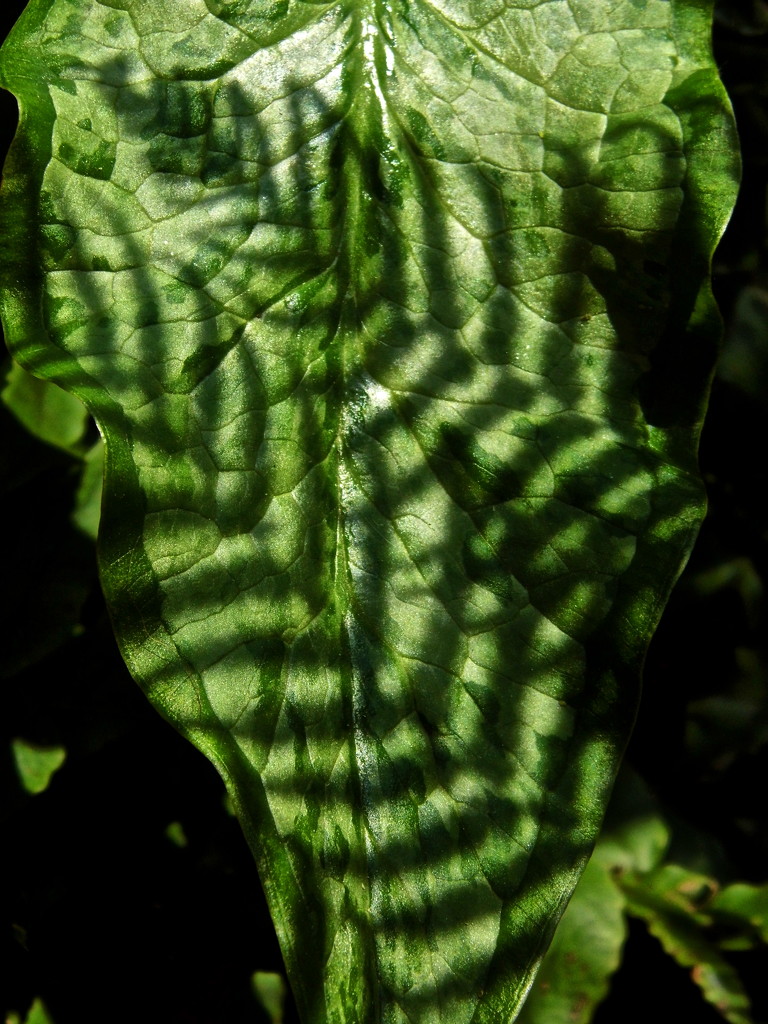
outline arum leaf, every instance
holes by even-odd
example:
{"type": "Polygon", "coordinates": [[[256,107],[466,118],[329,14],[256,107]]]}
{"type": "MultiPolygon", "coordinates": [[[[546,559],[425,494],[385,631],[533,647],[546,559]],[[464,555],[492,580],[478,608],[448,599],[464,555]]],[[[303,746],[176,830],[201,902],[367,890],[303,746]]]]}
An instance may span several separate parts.
{"type": "Polygon", "coordinates": [[[736,159],[731,125],[709,51],[708,4],[683,0],[538,2],[534,0],[341,0],[335,3],[240,0],[34,0],[4,47],[2,81],[19,97],[23,121],[5,176],[4,322],[18,360],[84,399],[106,438],[106,482],[100,544],[103,582],[126,661],[154,704],[214,761],[225,779],[257,861],[305,1021],[496,1022],[513,1018],[590,850],[633,715],[642,653],[702,515],[694,448],[718,330],[706,281],[709,257],[733,198],[736,159]]]}

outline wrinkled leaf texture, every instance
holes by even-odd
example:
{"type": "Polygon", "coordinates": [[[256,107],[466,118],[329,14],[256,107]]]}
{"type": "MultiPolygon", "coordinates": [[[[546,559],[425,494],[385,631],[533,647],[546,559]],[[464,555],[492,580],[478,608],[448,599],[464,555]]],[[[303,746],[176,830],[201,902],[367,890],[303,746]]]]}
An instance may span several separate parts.
{"type": "Polygon", "coordinates": [[[709,4],[695,0],[152,0],[33,0],[3,49],[2,83],[18,96],[23,117],[4,182],[3,318],[14,353],[26,368],[79,395],[97,419],[108,446],[100,553],[102,578],[125,660],[155,706],[212,759],[225,779],[257,861],[300,1009],[306,1022],[495,1022],[513,1019],[590,850],[635,710],[642,653],[703,513],[694,446],[718,334],[708,283],[709,257],[732,203],[737,161],[731,121],[709,52],[709,4]]]}

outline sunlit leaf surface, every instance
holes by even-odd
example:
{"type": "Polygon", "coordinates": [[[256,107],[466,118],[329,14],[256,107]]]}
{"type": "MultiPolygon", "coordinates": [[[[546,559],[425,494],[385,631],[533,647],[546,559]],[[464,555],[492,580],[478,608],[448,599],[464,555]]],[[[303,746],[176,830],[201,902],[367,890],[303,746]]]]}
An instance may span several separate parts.
{"type": "Polygon", "coordinates": [[[125,659],[155,705],[214,760],[225,779],[257,859],[300,1008],[308,1022],[496,1022],[512,1019],[588,854],[634,710],[641,655],[702,514],[693,450],[717,332],[706,282],[709,255],[732,202],[735,160],[731,127],[709,52],[707,4],[682,0],[296,2],[292,0],[34,0],[4,48],[2,74],[25,114],[5,180],[4,321],[18,360],[86,401],[108,442],[101,571],[125,659]]]}

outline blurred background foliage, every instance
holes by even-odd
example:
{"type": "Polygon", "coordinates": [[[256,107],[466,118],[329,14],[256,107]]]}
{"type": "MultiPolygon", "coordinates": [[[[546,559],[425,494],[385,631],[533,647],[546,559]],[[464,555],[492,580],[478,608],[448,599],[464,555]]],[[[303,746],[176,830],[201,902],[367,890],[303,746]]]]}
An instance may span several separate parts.
{"type": "MultiPolygon", "coordinates": [[[[2,369],[0,476],[6,519],[0,672],[3,690],[0,781],[6,867],[0,884],[3,950],[0,971],[0,1009],[7,1024],[121,1024],[138,1020],[151,1024],[296,1024],[295,1012],[285,991],[280,954],[252,861],[214,768],[151,709],[121,663],[98,584],[94,545],[101,467],[98,437],[76,401],[14,369],[6,356],[2,369]]],[[[768,799],[768,631],[766,625],[768,526],[764,504],[768,413],[768,5],[763,0],[723,0],[716,5],[715,55],[734,106],[742,143],[744,177],[736,211],[714,261],[714,286],[725,322],[725,339],[701,446],[701,465],[709,489],[710,514],[648,654],[642,708],[600,841],[520,1018],[523,1024],[577,1024],[645,1021],[658,1012],[696,1024],[768,1024],[768,799]]],[[[12,135],[16,104],[3,93],[0,117],[6,147],[12,135]]],[[[24,4],[6,4],[6,32],[24,4]]]]}

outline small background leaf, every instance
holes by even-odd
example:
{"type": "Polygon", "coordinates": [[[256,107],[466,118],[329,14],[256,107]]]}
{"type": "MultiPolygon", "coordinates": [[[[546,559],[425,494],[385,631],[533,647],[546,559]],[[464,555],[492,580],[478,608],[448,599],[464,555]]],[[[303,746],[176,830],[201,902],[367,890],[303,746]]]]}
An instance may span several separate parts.
{"type": "Polygon", "coordinates": [[[72,522],[80,530],[95,541],[97,536],[101,513],[104,467],[104,443],[99,439],[83,456],[83,468],[79,486],[75,498],[75,504],[72,514],[72,522]]]}
{"type": "Polygon", "coordinates": [[[22,739],[14,739],[11,746],[14,762],[23,787],[29,794],[37,794],[43,792],[48,786],[53,776],[62,766],[66,758],[66,749],[56,746],[44,747],[29,743],[22,739]]]}
{"type": "Polygon", "coordinates": [[[736,971],[720,954],[707,933],[711,920],[705,910],[715,891],[712,881],[677,865],[665,865],[641,881],[630,877],[621,878],[621,887],[626,896],[629,912],[644,919],[653,935],[660,941],[666,952],[682,966],[690,970],[692,980],[699,986],[704,996],[730,1024],[752,1024],[749,1000],[736,971]]]}
{"type": "Polygon", "coordinates": [[[624,915],[625,899],[601,861],[593,856],[582,875],[540,968],[518,1018],[520,1024],[589,1024],[596,1008],[608,992],[610,977],[619,966],[626,930],[624,915]]]}
{"type": "Polygon", "coordinates": [[[708,908],[714,919],[729,928],[738,929],[742,936],[729,936],[720,940],[720,945],[725,948],[748,948],[759,941],[768,946],[768,883],[759,886],[742,883],[734,883],[718,891],[714,896],[708,908]],[[752,936],[748,933],[753,929],[757,935],[752,936]]]}
{"type": "Polygon", "coordinates": [[[7,373],[5,383],[0,396],[6,406],[30,433],[47,443],[71,451],[78,450],[86,432],[90,417],[83,403],[74,396],[56,385],[33,376],[16,363],[12,363],[7,373]]]}
{"type": "Polygon", "coordinates": [[[254,991],[257,999],[268,1015],[270,1024],[283,1024],[283,1017],[286,992],[286,984],[284,978],[279,974],[261,971],[253,973],[252,980],[254,991]]]}
{"type": "Polygon", "coordinates": [[[55,1024],[55,1023],[42,1000],[36,998],[25,1020],[25,1024],[55,1024]]]}

